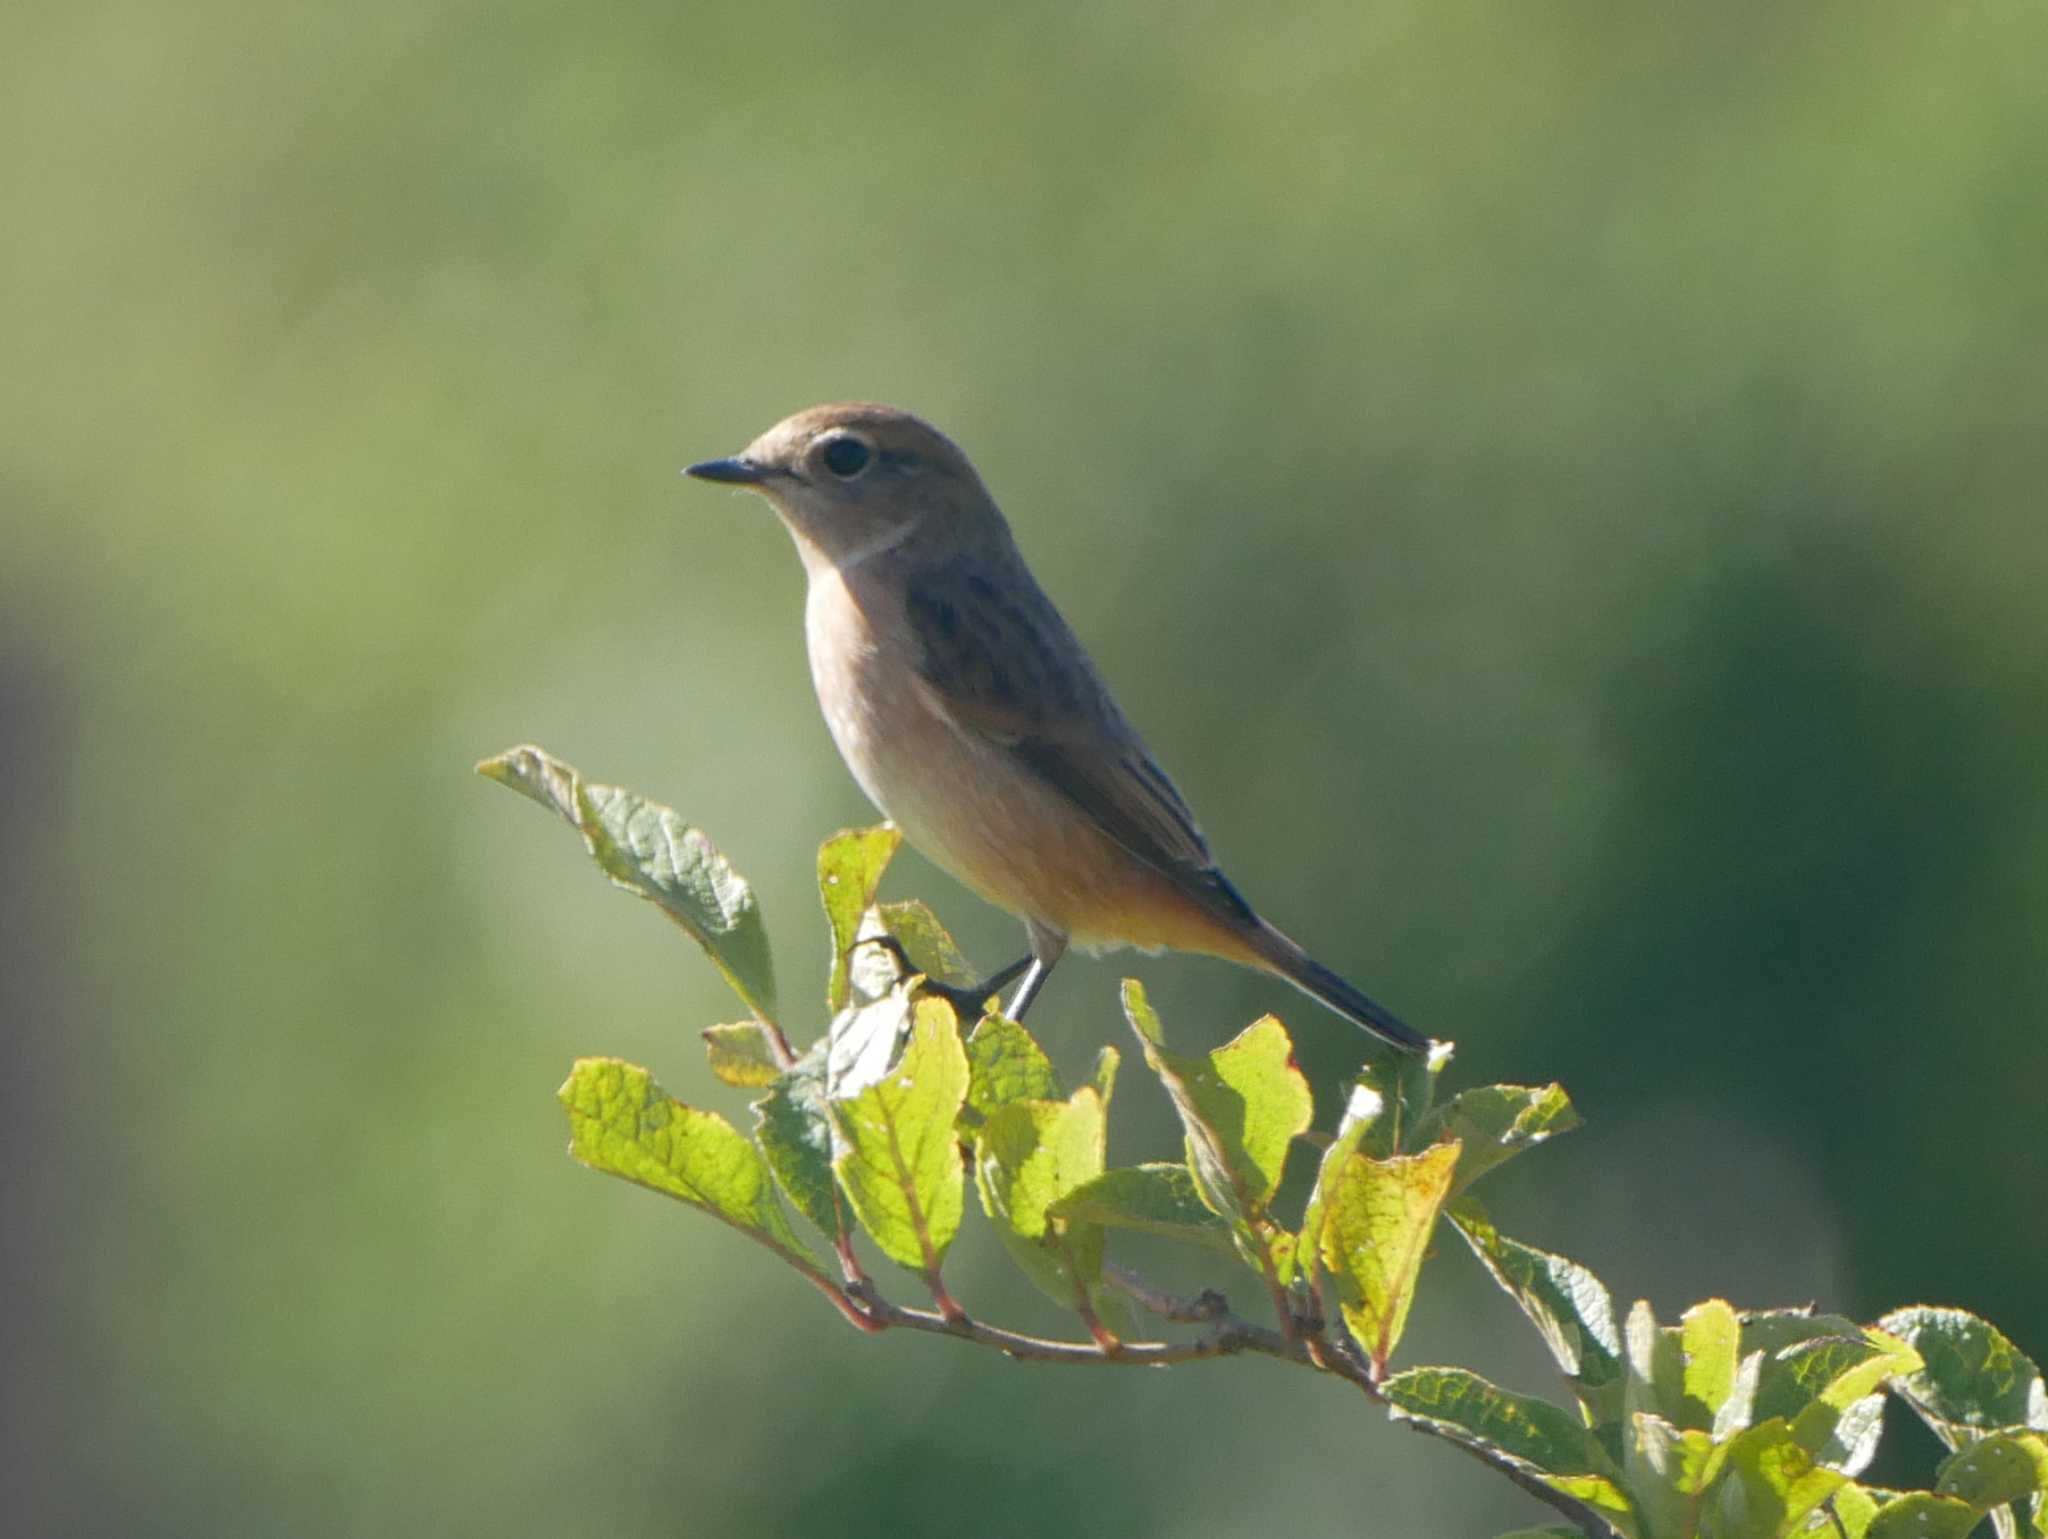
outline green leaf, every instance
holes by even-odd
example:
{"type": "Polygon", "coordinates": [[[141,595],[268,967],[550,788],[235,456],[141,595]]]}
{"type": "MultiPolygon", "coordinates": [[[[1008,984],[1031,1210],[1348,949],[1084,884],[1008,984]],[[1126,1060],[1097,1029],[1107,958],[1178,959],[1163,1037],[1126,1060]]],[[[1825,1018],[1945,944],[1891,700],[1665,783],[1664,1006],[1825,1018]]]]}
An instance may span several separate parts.
{"type": "Polygon", "coordinates": [[[1547,1525],[1542,1527],[1518,1529],[1501,1535],[1498,1539],[1580,1539],[1582,1531],[1576,1527],[1568,1525],[1547,1525]]]}
{"type": "Polygon", "coordinates": [[[1815,1456],[1818,1462],[1849,1476],[1860,1474],[1875,1456],[1882,1431],[1884,1395],[1874,1393],[1841,1408],[1816,1399],[1791,1421],[1794,1439],[1815,1456]]]}
{"type": "Polygon", "coordinates": [[[1825,1505],[1832,1518],[1832,1526],[1824,1522],[1816,1531],[1817,1539],[1867,1539],[1867,1530],[1881,1507],[1878,1499],[1868,1490],[1852,1481],[1836,1491],[1825,1505]]]}
{"type": "Polygon", "coordinates": [[[1973,1442],[1951,1455],[1938,1469],[1935,1491],[1965,1501],[1980,1511],[2014,1502],[2048,1488],[2048,1438],[2037,1432],[2014,1430],[1988,1435],[1973,1442]]]}
{"type": "Polygon", "coordinates": [[[1596,1425],[1616,1425],[1622,1412],[1618,1387],[1622,1379],[1621,1342],[1609,1291],[1589,1269],[1567,1258],[1532,1247],[1498,1233],[1478,1203],[1467,1198],[1449,1215],[1483,1265],[1535,1326],[1562,1372],[1570,1379],[1590,1420],[1596,1425]]]}
{"type": "Polygon", "coordinates": [[[1726,1471],[1712,1493],[1714,1523],[1709,1531],[1726,1539],[1781,1539],[1798,1531],[1810,1514],[1847,1481],[1847,1477],[1816,1462],[1812,1454],[1797,1442],[1788,1423],[1774,1418],[1747,1430],[1726,1446],[1726,1471]]]}
{"type": "Polygon", "coordinates": [[[1801,1343],[1827,1338],[1855,1341],[1861,1338],[1864,1327],[1845,1316],[1815,1312],[1809,1304],[1792,1307],[1742,1311],[1743,1332],[1743,1347],[1745,1351],[1762,1349],[1768,1354],[1776,1354],[1801,1343]]]}
{"type": "Polygon", "coordinates": [[[615,884],[653,903],[697,941],[752,1013],[766,1021],[774,1018],[775,992],[767,936],[752,889],[701,831],[689,826],[673,810],[616,787],[582,781],[578,771],[540,749],[527,744],[478,763],[476,771],[552,809],[579,830],[593,859],[615,884]]]}
{"type": "Polygon", "coordinates": [[[1109,1109],[1122,1056],[1113,1045],[1105,1043],[1099,1049],[1090,1080],[1102,1102],[1105,1117],[1109,1109]]]}
{"type": "MultiPolygon", "coordinates": [[[[1712,1430],[1723,1406],[1734,1389],[1737,1377],[1740,1327],[1734,1310],[1724,1301],[1715,1298],[1694,1306],[1682,1316],[1679,1330],[1680,1388],[1678,1426],[1712,1430]]],[[[1747,1410],[1743,1411],[1743,1423],[1747,1424],[1747,1410]]]]}
{"type": "Polygon", "coordinates": [[[1795,1439],[1825,1466],[1853,1476],[1866,1467],[1875,1454],[1882,1427],[1883,1395],[1875,1393],[1889,1377],[1918,1368],[1919,1356],[1897,1338],[1837,1316],[1816,1315],[1808,1311],[1775,1311],[1744,1316],[1742,1346],[1764,1357],[1755,1412],[1758,1419],[1789,1418],[1795,1439]]]}
{"type": "Polygon", "coordinates": [[[1191,1174],[1185,1165],[1160,1163],[1110,1169],[1074,1188],[1050,1207],[1050,1216],[1109,1227],[1130,1229],[1199,1244],[1227,1252],[1233,1251],[1228,1224],[1201,1201],[1191,1174]]]}
{"type": "Polygon", "coordinates": [[[1496,1085],[1463,1091],[1427,1119],[1417,1137],[1420,1142],[1435,1142],[1445,1137],[1458,1138],[1466,1151],[1454,1183],[1453,1197],[1469,1189],[1476,1180],[1528,1149],[1580,1126],[1582,1121],[1560,1084],[1536,1087],[1496,1085]]]}
{"type": "Polygon", "coordinates": [[[1405,1327],[1415,1284],[1462,1147],[1453,1142],[1436,1145],[1418,1154],[1375,1160],[1359,1152],[1349,1156],[1338,1170],[1326,1203],[1321,1239],[1321,1263],[1337,1282],[1344,1318],[1379,1373],[1383,1370],[1405,1327]]]}
{"type": "Polygon", "coordinates": [[[1918,1351],[1925,1364],[1920,1371],[1900,1377],[1893,1386],[1951,1451],[1977,1435],[2016,1426],[2048,1431],[2048,1394],[2038,1367],[1991,1324],[1963,1310],[1919,1306],[1898,1311],[1877,1322],[1879,1327],[1918,1351]]]}
{"type": "Polygon", "coordinates": [[[1912,1492],[1883,1505],[1869,1523],[1862,1539],[1966,1539],[1978,1525],[1982,1514],[1967,1503],[1954,1498],[1926,1492],[1912,1492]]]}
{"type": "Polygon", "coordinates": [[[1683,1352],[1678,1329],[1658,1326],[1648,1301],[1638,1300],[1626,1319],[1623,1335],[1626,1376],[1623,1405],[1627,1416],[1648,1412],[1681,1427],[1687,1423],[1683,1411],[1683,1352]]]}
{"type": "Polygon", "coordinates": [[[1288,1146],[1309,1124],[1313,1113],[1312,1093],[1292,1057],[1291,1043],[1279,1021],[1270,1016],[1258,1020],[1230,1042],[1200,1059],[1184,1059],[1166,1053],[1157,1019],[1136,980],[1124,980],[1124,1010],[1142,1045],[1148,1063],[1165,1086],[1186,1131],[1189,1165],[1206,1202],[1228,1218],[1248,1225],[1261,1218],[1280,1182],[1288,1146]]]}
{"type": "Polygon", "coordinates": [[[1101,1100],[1092,1086],[1080,1089],[1070,1101],[1016,1100],[994,1108],[976,1136],[976,1180],[989,1217],[1027,1239],[1038,1239],[1064,1216],[1047,1211],[1074,1190],[1102,1174],[1106,1134],[1101,1100]]]}
{"type": "Polygon", "coordinates": [[[1436,1041],[1423,1053],[1389,1050],[1374,1042],[1355,1082],[1381,1098],[1384,1106],[1360,1148],[1372,1157],[1383,1157],[1441,1140],[1432,1131],[1436,1118],[1433,1112],[1436,1083],[1455,1050],[1453,1043],[1436,1041]]]}
{"type": "Polygon", "coordinates": [[[1509,1392],[1460,1367],[1422,1367],[1395,1374],[1382,1385],[1383,1394],[1400,1418],[1425,1422],[1462,1442],[1508,1455],[1532,1471],[1547,1474],[1614,1474],[1606,1457],[1573,1414],[1546,1401],[1509,1392]]]}
{"type": "Polygon", "coordinates": [[[1024,1026],[998,1014],[983,1017],[967,1040],[966,1049],[970,1072],[968,1105],[984,1118],[1009,1102],[1028,1100],[1057,1100],[1063,1093],[1049,1058],[1024,1026]]]}
{"type": "Polygon", "coordinates": [[[788,1199],[827,1235],[836,1238],[841,1228],[833,1166],[833,1136],[825,1088],[825,1044],[821,1042],[789,1071],[778,1078],[768,1095],[752,1104],[757,1119],[755,1135],[774,1177],[788,1199]]]}
{"type": "Polygon", "coordinates": [[[929,1277],[935,1275],[960,1224],[963,1202],[963,1169],[954,1123],[967,1094],[968,1066],[952,1009],[941,1000],[925,999],[917,1002],[910,1038],[895,1069],[851,1099],[831,1102],[845,1148],[833,1162],[839,1181],[862,1226],[890,1259],[929,1277]]]}
{"type": "Polygon", "coordinates": [[[755,1147],[719,1115],[689,1107],[665,1094],[646,1070],[612,1058],[579,1059],[557,1094],[570,1119],[570,1155],[591,1168],[614,1175],[688,1203],[757,1238],[793,1260],[812,1261],[775,1199],[771,1177],[755,1147]]]}
{"type": "Polygon", "coordinates": [[[847,1007],[850,994],[848,959],[883,874],[901,842],[901,833],[892,826],[886,824],[868,828],[842,831],[821,843],[817,859],[817,875],[822,904],[832,933],[832,957],[828,985],[828,1009],[835,1013],[847,1007]]]}
{"type": "Polygon", "coordinates": [[[921,900],[911,899],[879,904],[878,913],[885,928],[899,943],[915,970],[940,983],[957,988],[967,988],[981,979],[932,910],[921,900]]]}
{"type": "Polygon", "coordinates": [[[1084,1297],[1099,1316],[1113,1301],[1102,1298],[1099,1287],[1104,1242],[1100,1225],[1070,1217],[1060,1207],[1061,1200],[1102,1173],[1106,1143],[1105,1108],[1093,1085],[1081,1087],[1069,1101],[1017,1100],[995,1106],[975,1136],[975,1174],[982,1202],[1013,1258],[1040,1289],[1063,1306],[1074,1309],[1084,1297]]]}
{"type": "Polygon", "coordinates": [[[1622,1437],[1622,1461],[1628,1489],[1638,1508],[1645,1533],[1653,1539],[1679,1539],[1695,1532],[1698,1499],[1721,1470],[1723,1456],[1709,1433],[1698,1429],[1681,1429],[1651,1411],[1632,1411],[1622,1437]]]}
{"type": "Polygon", "coordinates": [[[1919,1356],[1898,1339],[1835,1316],[1773,1312],[1767,1317],[1745,1316],[1742,1347],[1765,1352],[1765,1365],[1759,1387],[1757,1415],[1797,1418],[1817,1404],[1840,1411],[1868,1396],[1893,1375],[1912,1372],[1920,1366],[1919,1356]]]}
{"type": "Polygon", "coordinates": [[[767,1029],[759,1022],[750,1021],[736,1024],[711,1026],[703,1031],[711,1071],[722,1083],[741,1088],[756,1088],[773,1084],[783,1071],[767,1029]]]}
{"type": "Polygon", "coordinates": [[[1623,1535],[1639,1533],[1636,1510],[1614,1480],[1615,1472],[1605,1453],[1570,1413],[1544,1401],[1503,1390],[1480,1377],[1460,1368],[1431,1367],[1411,1370],[1389,1377],[1382,1386],[1395,1419],[1425,1424],[1444,1437],[1504,1461],[1548,1487],[1586,1505],[1623,1535]]]}

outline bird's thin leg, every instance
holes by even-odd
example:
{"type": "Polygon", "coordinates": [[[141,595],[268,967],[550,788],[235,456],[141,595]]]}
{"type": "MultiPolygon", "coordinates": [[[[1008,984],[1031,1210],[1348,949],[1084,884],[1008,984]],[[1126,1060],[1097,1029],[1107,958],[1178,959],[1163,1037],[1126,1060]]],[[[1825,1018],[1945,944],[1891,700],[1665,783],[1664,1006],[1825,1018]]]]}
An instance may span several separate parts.
{"type": "Polygon", "coordinates": [[[1067,937],[1028,918],[1026,924],[1031,953],[1031,963],[1009,1004],[1006,1013],[1011,1020],[1021,1022],[1053,968],[1063,955],[1067,945],[1067,937]]]}
{"type": "Polygon", "coordinates": [[[1009,1019],[1020,1022],[1037,996],[1051,970],[1049,963],[1033,958],[1005,1012],[1009,1019]]]}
{"type": "Polygon", "coordinates": [[[953,1005],[956,1015],[966,1024],[979,1019],[989,998],[1000,994],[1010,983],[1034,964],[1034,958],[1028,954],[970,986],[958,987],[942,984],[927,978],[923,986],[923,991],[943,998],[953,1005]]]}

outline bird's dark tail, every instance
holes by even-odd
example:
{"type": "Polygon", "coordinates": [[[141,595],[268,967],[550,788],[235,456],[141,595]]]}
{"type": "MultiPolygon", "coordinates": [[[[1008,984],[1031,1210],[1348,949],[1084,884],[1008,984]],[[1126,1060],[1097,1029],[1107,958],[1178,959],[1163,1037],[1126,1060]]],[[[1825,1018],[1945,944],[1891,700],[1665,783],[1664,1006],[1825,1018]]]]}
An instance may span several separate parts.
{"type": "Polygon", "coordinates": [[[1431,1042],[1338,974],[1314,960],[1303,949],[1277,929],[1263,923],[1255,942],[1264,965],[1322,1004],[1395,1047],[1412,1052],[1428,1051],[1431,1042]]]}

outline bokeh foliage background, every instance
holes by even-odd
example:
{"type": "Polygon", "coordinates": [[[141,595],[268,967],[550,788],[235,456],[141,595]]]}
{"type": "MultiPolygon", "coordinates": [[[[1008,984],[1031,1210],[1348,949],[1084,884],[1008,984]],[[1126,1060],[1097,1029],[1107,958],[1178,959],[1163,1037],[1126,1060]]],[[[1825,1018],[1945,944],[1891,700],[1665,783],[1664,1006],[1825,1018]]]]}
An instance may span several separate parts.
{"type": "MultiPolygon", "coordinates": [[[[467,773],[472,759],[526,737],[681,808],[722,842],[763,893],[789,999],[823,988],[811,848],[866,812],[815,717],[800,647],[800,573],[765,509],[674,475],[813,400],[870,395],[923,409],[974,453],[1037,564],[1257,902],[1327,958],[1461,1050],[1469,1078],[1565,1079],[1592,1128],[1506,1176],[1492,1199],[1505,1228],[1590,1260],[1626,1299],[1966,1305],[2048,1352],[2048,800],[2046,11],[2024,4],[1121,6],[31,3],[0,50],[0,337],[0,996],[5,1008],[6,1491],[24,1532],[1176,1533],[1468,1533],[1537,1519],[1530,1504],[1325,1387],[1257,1364],[1085,1376],[1015,1366],[929,1340],[864,1341],[733,1235],[570,1165],[552,1092],[572,1054],[616,1051],[727,1110],[693,1035],[732,1007],[687,943],[592,880],[564,833],[467,773]]],[[[1349,1065],[1347,1027],[1220,964],[1143,958],[1132,966],[1190,1046],[1277,1008],[1325,1082],[1349,1065]]],[[[1409,1360],[1461,1360],[1529,1391],[1553,1386],[1498,1299],[1448,1250],[1427,1273],[1409,1360]]],[[[1073,1067],[1116,1030],[1113,963],[1063,970],[1035,1021],[1073,1067]]],[[[933,898],[986,965],[1010,954],[1012,927],[908,856],[889,890],[933,898]]],[[[955,1287],[992,1318],[1050,1323],[971,1222],[955,1287]]],[[[1131,1079],[1112,1158],[1170,1147],[1161,1098],[1131,1079]]]]}

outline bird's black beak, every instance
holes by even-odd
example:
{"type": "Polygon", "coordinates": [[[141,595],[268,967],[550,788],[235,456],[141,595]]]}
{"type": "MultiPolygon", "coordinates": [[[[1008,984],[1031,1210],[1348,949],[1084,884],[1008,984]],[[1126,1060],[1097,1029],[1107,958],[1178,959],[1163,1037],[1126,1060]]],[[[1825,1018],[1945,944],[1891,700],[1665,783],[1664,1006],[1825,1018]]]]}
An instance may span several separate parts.
{"type": "Polygon", "coordinates": [[[701,462],[687,467],[685,475],[714,482],[743,485],[755,485],[768,478],[769,470],[742,457],[730,457],[701,462]]]}

